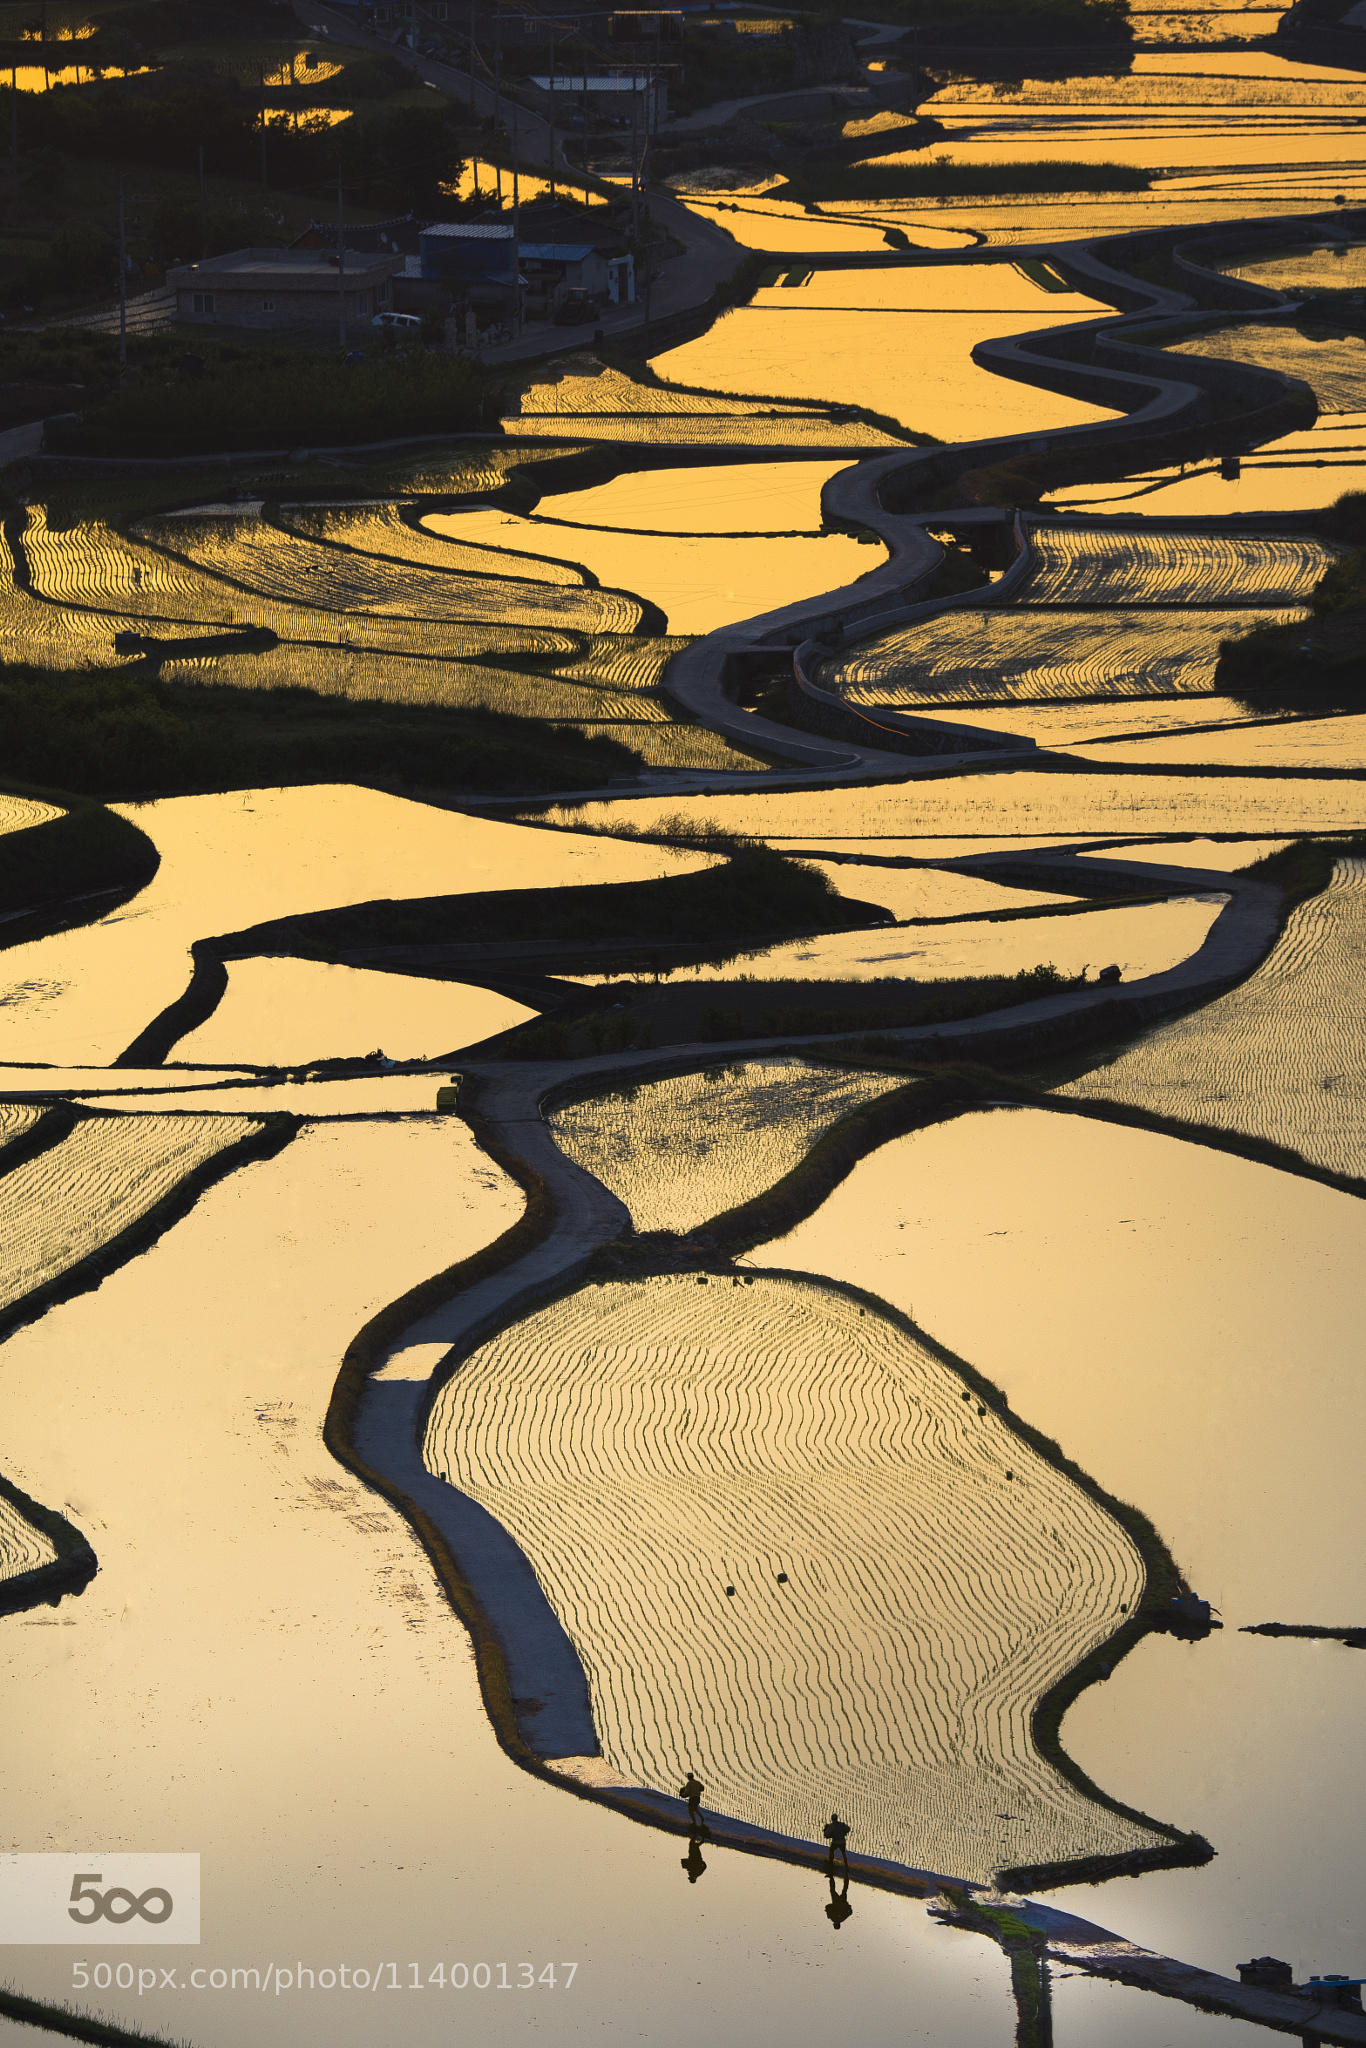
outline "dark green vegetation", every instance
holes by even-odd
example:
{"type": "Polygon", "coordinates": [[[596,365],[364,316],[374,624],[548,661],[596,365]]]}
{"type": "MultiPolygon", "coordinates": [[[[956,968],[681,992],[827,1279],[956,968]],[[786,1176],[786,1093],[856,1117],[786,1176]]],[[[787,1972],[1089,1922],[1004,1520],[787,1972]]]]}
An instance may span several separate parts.
{"type": "Polygon", "coordinates": [[[286,10],[253,0],[230,6],[223,0],[144,0],[144,4],[92,9],[98,31],[89,41],[0,44],[0,138],[17,143],[17,177],[0,175],[6,232],[0,255],[0,302],[39,307],[113,292],[117,282],[116,173],[127,172],[127,230],[133,280],[155,283],[158,267],[254,243],[290,240],[313,216],[334,212],[337,167],[345,168],[349,217],[459,209],[441,187],[457,180],[476,130],[451,103],[422,91],[394,58],[342,52],[342,69],[327,77],[335,61],[295,63],[301,29],[286,10]],[[10,62],[31,68],[43,59],[57,73],[80,66],[82,78],[41,92],[21,91],[12,105],[6,75],[10,62]]]}
{"type": "Polygon", "coordinates": [[[409,350],[346,364],[336,351],[263,355],[221,346],[200,354],[190,375],[175,360],[147,364],[139,374],[79,414],[68,427],[48,427],[47,444],[53,451],[99,455],[172,456],[216,450],[266,450],[296,445],[362,442],[424,434],[442,435],[496,427],[504,398],[500,388],[470,363],[442,354],[409,350]]]}
{"type": "Polygon", "coordinates": [[[1122,48],[1133,42],[1127,0],[888,0],[878,18],[900,21],[917,30],[925,46],[984,48],[1023,46],[1114,45],[1122,48]]]}
{"type": "Polygon", "coordinates": [[[972,165],[936,161],[913,165],[848,164],[813,161],[792,169],[787,185],[775,188],[768,197],[808,200],[871,199],[918,197],[988,196],[1016,193],[1099,192],[1145,189],[1152,183],[1152,173],[1127,165],[1040,160],[1036,162],[972,165]]]}
{"type": "Polygon", "coordinates": [[[637,882],[371,902],[262,925],[217,941],[214,949],[225,959],[267,952],[335,962],[380,948],[551,946],[571,954],[578,945],[609,946],[615,951],[673,956],[681,947],[692,957],[725,960],[747,945],[797,933],[858,927],[881,915],[874,908],[837,895],[824,873],[759,844],[734,843],[726,861],[696,873],[637,882]]]}
{"type": "Polygon", "coordinates": [[[85,2043],[96,2044],[96,2048],[190,2048],[188,2043],[148,2032],[138,2027],[127,2027],[81,2012],[65,2003],[48,2003],[33,1999],[4,1987],[0,1987],[0,2014],[18,2024],[43,2030],[85,2043]]]}
{"type": "Polygon", "coordinates": [[[682,60],[682,78],[670,84],[670,107],[683,115],[714,103],[738,97],[824,86],[857,76],[859,67],[852,37],[842,20],[801,19],[777,34],[735,33],[727,22],[718,31],[690,21],[685,24],[682,50],[672,45],[664,54],[682,60]]]}
{"type": "Polygon", "coordinates": [[[614,983],[605,991],[613,1007],[577,1016],[548,1018],[524,1025],[490,1044],[488,1056],[535,1059],[578,1058],[604,1052],[673,1045],[771,1039],[787,1040],[847,1033],[880,1033],[956,1021],[1084,986],[1084,977],[1068,978],[1051,967],[1038,967],[1014,976],[974,977],[928,983],[889,981],[865,983],[767,980],[712,982],[682,981],[674,984],[614,983]]]}
{"type": "MultiPolygon", "coordinates": [[[[64,816],[0,836],[0,945],[9,945],[100,916],[147,884],[155,873],[159,857],[151,841],[135,825],[98,804],[70,794],[7,780],[3,786],[11,793],[66,805],[64,816]]],[[[9,767],[3,688],[0,684],[0,757],[9,767]]]]}
{"type": "Polygon", "coordinates": [[[1324,711],[1366,709],[1366,494],[1352,493],[1340,498],[1321,523],[1325,534],[1350,550],[1328,568],[1310,596],[1311,620],[1295,624],[1257,627],[1239,638],[1222,642],[1214,687],[1258,711],[1324,711]]]}
{"type": "Polygon", "coordinates": [[[60,673],[17,665],[0,669],[0,768],[27,781],[56,781],[86,793],[137,795],[330,780],[467,792],[587,789],[638,770],[637,757],[611,739],[549,729],[540,722],[486,711],[417,708],[331,696],[300,688],[253,691],[165,682],[144,666],[60,673]]]}

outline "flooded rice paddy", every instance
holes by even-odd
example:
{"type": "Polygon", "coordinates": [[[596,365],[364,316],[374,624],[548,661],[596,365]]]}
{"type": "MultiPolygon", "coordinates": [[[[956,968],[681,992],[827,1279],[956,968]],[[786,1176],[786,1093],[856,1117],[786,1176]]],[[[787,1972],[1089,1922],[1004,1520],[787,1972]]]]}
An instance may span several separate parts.
{"type": "Polygon", "coordinates": [[[794,289],[783,285],[758,290],[750,301],[724,315],[704,336],[653,358],[652,367],[666,381],[784,399],[821,397],[860,407],[911,431],[953,441],[1106,418],[1105,409],[1029,385],[1007,382],[971,362],[970,350],[983,340],[1094,317],[1111,309],[1083,296],[1045,291],[1007,263],[958,269],[944,265],[814,271],[794,289]]]}
{"type": "Polygon", "coordinates": [[[558,1145],[627,1204],[635,1230],[688,1232],[721,1211],[757,1196],[784,1176],[839,1117],[905,1084],[903,1077],[861,1073],[792,1060],[737,1063],[640,1083],[623,1091],[602,1093],[555,1109],[548,1120],[558,1145]]]}
{"type": "MultiPolygon", "coordinates": [[[[1227,1971],[1252,1951],[1287,1956],[1300,1980],[1355,1952],[1361,1937],[1354,1878],[1359,1808],[1355,1775],[1344,1765],[1360,1715],[1360,1680],[1353,1653],[1336,1644],[1240,1636],[1242,1625],[1360,1611],[1362,1557],[1350,1471],[1362,1380],[1354,1275],[1362,1253],[1362,1211],[1356,1198],[1173,1139],[1033,1110],[996,1111],[895,1141],[863,1163],[806,1225],[754,1255],[756,1262],[839,1274],[913,1314],[922,1328],[968,1357],[1007,1394],[1014,1412],[1038,1425],[1108,1488],[1151,1514],[1191,1581],[1222,1610],[1224,1630],[1201,1643],[1151,1636],[1069,1710],[1062,1729],[1066,1750],[1109,1790],[1139,1806],[1159,1785],[1180,1790],[1183,1823],[1202,1829],[1221,1853],[1205,1869],[1154,1873],[1127,1890],[1123,1923],[1132,1938],[1227,1971]],[[1302,1472],[1320,1475],[1316,1514],[1305,1518],[1302,1472]]],[[[1062,1890],[1059,1902],[1090,1917],[1098,1909],[1095,1891],[1062,1890]]]]}
{"type": "Polygon", "coordinates": [[[1356,1055],[1361,1009],[1362,922],[1366,911],[1366,864],[1354,858],[1336,863],[1328,890],[1297,906],[1269,958],[1247,981],[1206,1009],[1162,1027],[1128,1051],[1069,1085],[1065,1092],[1093,1099],[1135,1103],[1181,1119],[1271,1140],[1334,1172],[1366,1179],[1362,1079],[1356,1055]]]}
{"type": "MultiPolygon", "coordinates": [[[[1299,837],[1363,832],[1363,713],[1265,717],[1215,690],[1220,639],[1303,616],[1340,543],[1314,514],[1366,475],[1356,335],[1230,317],[1173,346],[1304,377],[1320,421],[1242,455],[1070,486],[1027,529],[1034,563],[1006,607],[971,592],[938,616],[839,644],[819,674],[852,700],[1031,741],[1068,759],[956,771],[952,755],[860,756],[847,731],[800,730],[786,767],[681,714],[665,672],[687,641],[878,570],[898,602],[886,546],[823,527],[821,490],[851,462],[907,443],[1109,422],[1113,413],[972,363],[978,340],[1106,319],[1110,305],[956,250],[1313,209],[1366,196],[1362,75],[1249,50],[1164,47],[1270,28],[1257,9],[1142,7],[1139,56],[1116,74],[942,87],[926,105],[950,135],[917,162],[1121,161],[1153,172],[1150,191],[869,202],[804,210],[759,191],[692,194],[695,210],[771,258],[750,299],[634,376],[580,354],[528,366],[496,442],[368,502],[228,500],[184,514],[16,509],[0,557],[2,651],[53,674],[118,664],[114,633],[263,625],[279,643],[262,655],[166,659],[165,679],[515,712],[553,728],[629,733],[646,780],[611,801],[517,801],[519,823],[362,788],[315,785],[121,804],[162,857],[155,880],[109,917],[12,947],[0,988],[0,1309],[106,1275],[5,1341],[3,1473],[86,1535],[101,1567],[83,1596],[6,1617],[5,1811],[22,1847],[140,1842],[152,1790],[165,1839],[199,1846],[213,1894],[205,1962],[260,1950],[412,1954],[581,1964],[573,1999],[403,2002],[403,2041],[582,2039],[911,2039],[988,2048],[1047,2039],[998,1949],[856,1881],[848,1926],[823,1874],[638,1827],[577,1793],[644,1793],[681,1825],[680,1781],[699,1771],[705,1811],[819,1855],[831,1806],[850,1820],[852,1853],[957,1877],[1169,1847],[1173,1827],[1208,1836],[1215,1861],[1048,1897],[1225,1978],[1258,1950],[1318,1971],[1366,1965],[1359,1907],[1359,1680],[1343,1644],[1239,1634],[1257,1622],[1360,1627],[1359,1386],[1362,860],[1350,842],[1259,965],[1214,1002],[1066,1052],[1021,1043],[998,1077],[911,1070],[895,1033],[795,1031],[748,1056],[730,1007],[693,1043],[632,1038],[605,972],[455,982],[275,955],[231,961],[225,994],[161,1067],[109,1065],[188,984],[194,942],[328,907],[701,875],[717,829],[804,856],[886,923],[750,945],[723,967],[660,968],[651,1001],[775,980],[849,990],[1055,969],[1157,983],[1207,941],[1232,873],[1299,837]],[[533,1778],[499,1748],[467,1637],[411,1528],[322,1442],[342,1358],[368,1316],[502,1239],[526,1210],[527,1266],[488,1260],[388,1328],[377,1380],[409,1404],[407,1451],[512,1537],[584,1678],[593,1738],[533,1778]],[[1202,1642],[1151,1633],[1114,1663],[1104,1648],[1144,1600],[1158,1545],[1224,1619],[1202,1642]],[[1178,897],[1128,904],[1067,893],[1100,856],[1145,864],[1178,897]],[[504,495],[512,466],[592,446],[595,464],[504,495]],[[1095,1652],[1054,1752],[1034,1709],[1095,1652]],[[222,1157],[278,1110],[301,1124],[276,1157],[222,1157]],[[960,857],[1075,851],[1077,868],[953,870],[960,857]],[[592,1055],[569,1058],[561,1020],[586,1004],[592,1055]],[[1049,1107],[981,1107],[1026,1077],[1049,1107]],[[768,1196],[744,1241],[717,1219],[768,1196]],[[1296,515],[1256,529],[1207,522],[1244,512],[1296,515]],[[1279,1166],[1216,1148],[1285,1147],[1279,1166]],[[493,1063],[479,1044],[522,1021],[493,1063]]],[[[1059,1972],[1050,2038],[1128,2048],[1250,2042],[1244,2022],[1059,1972]]],[[[228,1993],[102,2003],[163,2033],[236,2048],[243,2009],[228,1993]]],[[[1289,292],[1352,289],[1359,258],[1323,244],[1235,264],[1289,292]]],[[[356,2039],[334,2002],[298,2000],[253,2021],[265,2043],[356,2039]]],[[[0,1580],[50,1560],[49,1541],[0,1496],[0,1580]]],[[[62,1950],[13,1952],[29,1996],[70,1995],[62,1950]]],[[[60,814],[59,800],[0,794],[0,839],[60,814]]],[[[775,634],[755,666],[780,684],[787,648],[775,634]]]]}
{"type": "Polygon", "coordinates": [[[266,920],[388,896],[419,896],[596,881],[640,880],[698,870],[712,858],[703,854],[538,833],[348,785],[318,785],[169,799],[123,808],[156,845],[162,861],[154,881],[132,902],[91,926],[8,949],[0,985],[0,1058],[76,1065],[112,1062],[189,982],[191,943],[266,920]]]}
{"type": "Polygon", "coordinates": [[[490,990],[461,983],[290,959],[254,959],[233,962],[228,971],[228,987],[209,1020],[177,1043],[176,1057],[193,1062],[233,1059],[260,1065],[288,1065],[323,1059],[364,1057],[375,1050],[393,1059],[434,1058],[496,1034],[537,1014],[525,1005],[490,990]]]}
{"type": "Polygon", "coordinates": [[[823,484],[844,465],[837,462],[788,462],[631,473],[590,489],[548,496],[531,518],[496,510],[427,515],[423,527],[449,541],[517,550],[539,549],[603,579],[617,579],[660,609],[672,634],[702,633],[853,580],[883,560],[883,551],[846,535],[822,532],[820,495],[823,484]]]}
{"type": "Polygon", "coordinates": [[[681,967],[661,977],[666,983],[759,981],[878,982],[901,979],[930,981],[990,975],[1014,975],[1049,966],[1070,977],[1117,964],[1126,981],[1166,971],[1200,948],[1222,904],[1213,897],[1052,916],[1045,914],[928,925],[915,924],[797,940],[717,964],[681,967]]]}
{"type": "Polygon", "coordinates": [[[589,1289],[535,1315],[474,1353],[440,1389],[425,1436],[427,1464],[485,1505],[517,1538],[586,1669],[603,1762],[623,1780],[670,1793],[691,1767],[709,1788],[708,1807],[788,1836],[813,1838],[830,1807],[851,1818],[862,1844],[895,1862],[980,1876],[1042,1847],[1045,1858],[1121,1850],[1161,1838],[1086,1801],[1033,1750],[1028,1709],[1058,1675],[1114,1630],[1141,1586],[1142,1562],[1122,1527],[990,1414],[980,1414],[955,1373],[896,1324],[830,1290],[773,1277],[700,1286],[693,1274],[589,1289]],[[592,1361],[590,1377],[570,1379],[569,1359],[592,1361]],[[1001,1585],[985,1560],[1010,1556],[1001,1585]],[[960,1543],[979,1559],[965,1571],[960,1543]]]}

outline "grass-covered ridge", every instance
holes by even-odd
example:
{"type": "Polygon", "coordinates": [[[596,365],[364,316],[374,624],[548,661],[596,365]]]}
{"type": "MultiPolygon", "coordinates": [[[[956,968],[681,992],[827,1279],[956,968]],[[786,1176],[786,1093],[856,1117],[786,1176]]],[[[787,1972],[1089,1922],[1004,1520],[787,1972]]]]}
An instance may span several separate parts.
{"type": "Polygon", "coordinates": [[[1086,163],[1047,159],[1033,162],[970,165],[938,160],[903,165],[811,161],[791,170],[787,184],[775,188],[765,197],[810,200],[858,200],[992,196],[1026,193],[1103,192],[1148,189],[1154,174],[1138,167],[1115,163],[1086,163]]]}
{"type": "Polygon", "coordinates": [[[593,788],[639,769],[640,760],[617,741],[479,709],[426,708],[333,696],[302,688],[255,690],[167,682],[145,667],[60,673],[16,665],[0,670],[0,759],[8,773],[36,782],[57,782],[87,794],[124,795],[203,791],[286,782],[334,780],[464,791],[593,788]]]}
{"type": "Polygon", "coordinates": [[[262,925],[217,941],[214,949],[228,959],[262,951],[332,961],[376,948],[514,946],[634,945],[636,949],[704,949],[707,957],[728,958],[760,935],[855,928],[881,913],[838,894],[822,871],[756,843],[733,843],[727,859],[699,872],[640,882],[589,885],[549,891],[532,889],[365,903],[262,925]]]}
{"type": "Polygon", "coordinates": [[[69,426],[48,428],[47,445],[56,451],[103,456],[174,456],[219,450],[265,450],[309,444],[364,443],[424,434],[455,434],[496,426],[501,410],[501,388],[471,363],[436,352],[405,351],[347,364],[336,350],[314,354],[244,355],[237,361],[219,349],[210,374],[188,375],[173,365],[149,365],[142,374],[79,413],[69,426]]]}
{"type": "MultiPolygon", "coordinates": [[[[7,945],[100,916],[147,884],[157,870],[159,856],[151,841],[134,824],[100,805],[70,793],[6,782],[2,788],[19,796],[63,805],[62,815],[23,830],[0,833],[0,945],[7,945]]],[[[0,683],[0,759],[8,771],[13,761],[4,693],[0,683]]]]}
{"type": "Polygon", "coordinates": [[[884,1049],[869,1034],[888,1034],[927,1025],[945,1025],[1085,986],[1085,977],[1067,977],[1049,965],[1011,976],[999,975],[920,983],[904,980],[863,983],[729,980],[722,984],[694,981],[665,984],[614,982],[610,987],[613,1009],[542,1019],[518,1027],[490,1045],[488,1056],[535,1059],[570,1059],[629,1049],[774,1040],[794,1045],[805,1039],[857,1033],[861,1049],[884,1049]]]}

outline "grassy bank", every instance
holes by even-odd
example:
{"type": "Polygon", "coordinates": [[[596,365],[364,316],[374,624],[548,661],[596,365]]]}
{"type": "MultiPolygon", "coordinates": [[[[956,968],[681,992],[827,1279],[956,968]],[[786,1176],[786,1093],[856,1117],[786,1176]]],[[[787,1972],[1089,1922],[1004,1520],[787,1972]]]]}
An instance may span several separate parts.
{"type": "Polygon", "coordinates": [[[287,952],[306,958],[333,960],[378,947],[607,943],[641,947],[705,949],[705,957],[728,958],[745,945],[796,932],[852,928],[869,922],[876,909],[838,895],[823,872],[759,845],[737,845],[724,863],[693,874],[640,882],[371,902],[258,926],[218,943],[224,957],[244,957],[256,951],[287,952]]]}
{"type": "Polygon", "coordinates": [[[61,673],[16,666],[0,670],[0,718],[6,767],[11,774],[103,795],[215,790],[274,783],[343,780],[469,792],[587,789],[639,770],[638,757],[613,740],[548,728],[539,721],[483,711],[419,708],[331,696],[300,688],[252,691],[164,682],[143,667],[61,673]]]}
{"type": "MultiPolygon", "coordinates": [[[[104,914],[116,899],[130,897],[154,876],[160,859],[153,844],[135,825],[100,805],[64,792],[6,781],[7,792],[63,804],[65,815],[0,837],[0,945],[9,945],[104,914]]],[[[4,695],[0,687],[0,722],[4,721],[4,695]]],[[[6,737],[6,765],[14,759],[6,737]]]]}
{"type": "Polygon", "coordinates": [[[534,1059],[569,1059],[636,1048],[771,1039],[791,1040],[844,1033],[876,1033],[957,1021],[1084,985],[1084,977],[1069,978],[1047,966],[1012,976],[975,977],[929,983],[748,980],[662,984],[613,983],[614,1009],[528,1023],[490,1044],[487,1056],[534,1059]]]}
{"type": "Polygon", "coordinates": [[[1104,192],[1147,189],[1153,180],[1151,172],[1113,162],[1094,164],[1052,160],[994,165],[973,165],[936,161],[912,165],[856,164],[817,160],[793,169],[787,182],[764,196],[812,201],[995,196],[1026,193],[1104,192]]]}
{"type": "MultiPolygon", "coordinates": [[[[439,435],[497,428],[503,402],[501,386],[473,365],[438,352],[408,350],[347,364],[337,348],[313,353],[258,354],[223,346],[197,353],[203,369],[190,375],[176,362],[150,362],[139,375],[77,413],[69,425],[49,426],[46,445],[53,451],[101,456],[167,457],[207,452],[363,443],[427,433],[439,435]]],[[[358,339],[367,349],[372,337],[367,326],[358,339]]]]}

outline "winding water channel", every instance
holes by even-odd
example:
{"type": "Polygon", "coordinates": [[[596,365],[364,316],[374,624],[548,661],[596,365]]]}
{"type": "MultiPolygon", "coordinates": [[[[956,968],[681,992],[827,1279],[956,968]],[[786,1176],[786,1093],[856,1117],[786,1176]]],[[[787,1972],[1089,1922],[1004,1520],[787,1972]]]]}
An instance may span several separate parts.
{"type": "MultiPolygon", "coordinates": [[[[8,659],[109,664],[109,629],[168,619],[269,624],[270,657],[217,680],[288,687],[328,670],[336,695],[490,708],[635,747],[633,771],[476,802],[328,781],[121,804],[161,856],[156,878],[113,910],[0,955],[0,1207],[9,1246],[0,1351],[0,1848],[188,1848],[204,1859],[206,1966],[364,1967],[380,1994],[279,1995],[106,1989],[81,2007],[203,2048],[282,2043],[911,2041],[977,2048],[1249,2048],[1255,2034],[1366,2042],[1362,2013],[1240,1984],[1237,1965],[1265,1953],[1309,1975],[1366,1975],[1361,1778],[1366,1562],[1360,1503],[1364,748],[1354,705],[1238,696],[1220,646],[1254,629],[1311,633],[1316,586],[1350,546],[1326,508],[1366,478],[1366,341],[1299,332],[1295,295],[1364,275],[1366,78],[1252,49],[1139,53],[1130,75],[945,86],[931,106],[955,162],[1116,161],[1159,173],[1149,192],[812,208],[700,184],[688,203],[775,261],[740,304],[628,375],[583,351],[534,367],[478,482],[352,506],[304,498],[72,521],[35,502],[6,532],[0,635],[8,659]],[[668,923],[685,892],[741,872],[747,844],[806,862],[805,913],[777,935],[668,923]],[[499,495],[507,452],[552,463],[549,488],[499,495]],[[845,1900],[825,1859],[831,1808],[851,1825],[845,1900]],[[678,1787],[700,1774],[701,1832],[678,1787]]],[[[73,1994],[68,1949],[8,1947],[0,1981],[53,2007],[73,1994]]],[[[0,799],[0,835],[44,826],[21,800],[0,799]]]]}

